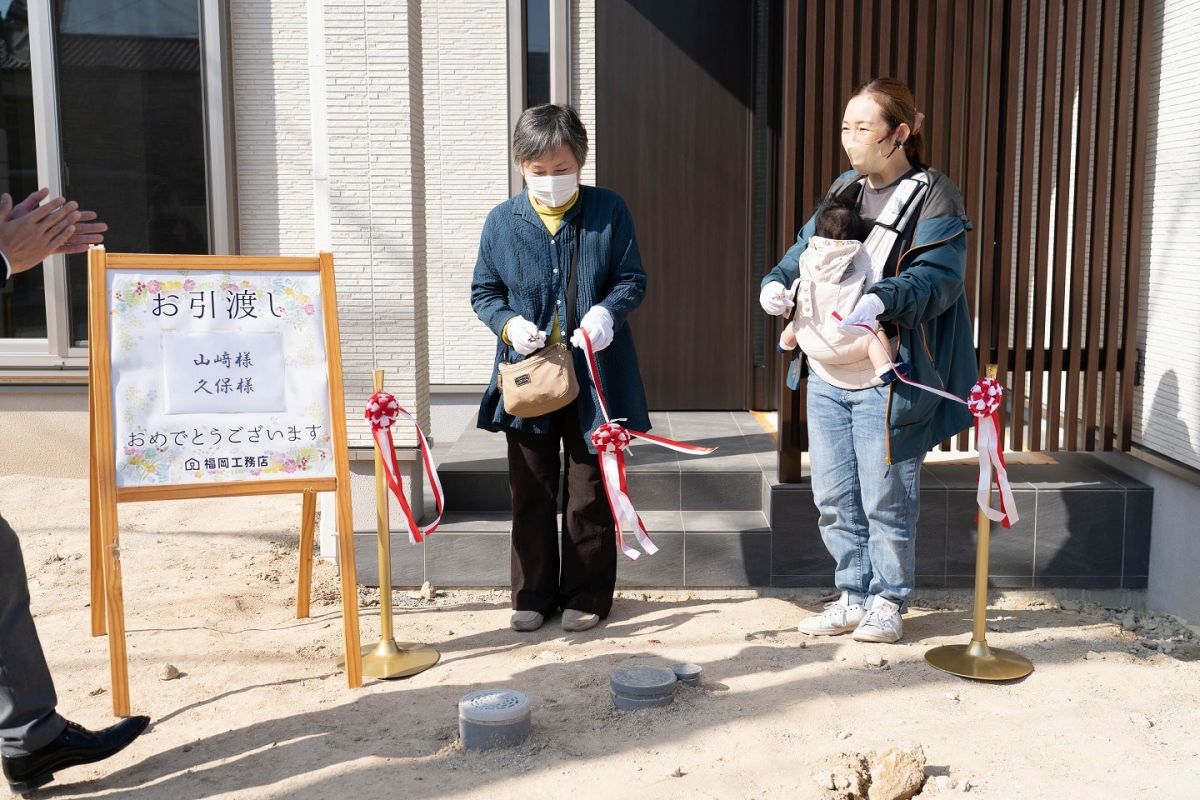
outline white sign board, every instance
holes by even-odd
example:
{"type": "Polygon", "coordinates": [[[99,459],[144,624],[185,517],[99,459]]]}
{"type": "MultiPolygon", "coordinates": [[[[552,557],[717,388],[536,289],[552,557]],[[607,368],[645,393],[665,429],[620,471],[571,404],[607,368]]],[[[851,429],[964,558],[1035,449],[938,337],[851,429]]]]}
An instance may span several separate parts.
{"type": "Polygon", "coordinates": [[[117,270],[108,272],[111,362],[117,486],[128,487],[334,476],[334,471],[320,274],[303,272],[162,272],[117,270]]]}

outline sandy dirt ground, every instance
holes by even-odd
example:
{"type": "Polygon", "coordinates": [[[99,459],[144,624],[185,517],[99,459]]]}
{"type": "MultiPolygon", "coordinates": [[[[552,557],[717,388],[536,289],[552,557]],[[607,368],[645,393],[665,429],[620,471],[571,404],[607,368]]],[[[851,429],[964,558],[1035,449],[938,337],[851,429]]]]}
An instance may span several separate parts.
{"type": "MultiPolygon", "coordinates": [[[[921,797],[963,795],[993,798],[1200,798],[1200,665],[1195,638],[1175,621],[1026,595],[999,597],[990,616],[990,643],[1022,651],[1037,665],[1029,679],[1001,686],[967,682],[935,671],[922,661],[929,646],[967,641],[971,618],[966,594],[923,598],[906,620],[906,640],[893,646],[858,644],[844,637],[806,641],[794,625],[822,602],[819,593],[764,597],[748,593],[623,593],[606,625],[584,634],[564,634],[555,619],[535,634],[509,632],[507,592],[449,591],[430,601],[395,593],[397,637],[432,643],[442,652],[442,663],[417,677],[349,690],[336,664],[342,640],[335,568],[318,563],[312,619],[293,618],[299,497],[133,504],[120,508],[133,711],[154,717],[149,732],[109,762],[62,772],[42,797],[201,798],[825,798],[853,796],[830,767],[840,753],[869,755],[890,747],[921,747],[926,761],[921,797]],[[514,687],[533,698],[533,732],[524,746],[481,754],[462,750],[457,740],[457,700],[469,691],[492,686],[514,687]],[[608,678],[616,666],[681,662],[704,666],[703,686],[681,689],[671,708],[618,713],[611,705],[608,678]],[[172,681],[160,679],[168,663],[183,674],[172,681]]],[[[22,538],[37,621],[66,716],[92,727],[112,722],[106,640],[89,637],[86,482],[0,477],[0,508],[22,538]]],[[[378,638],[378,593],[361,590],[363,643],[378,638]]]]}

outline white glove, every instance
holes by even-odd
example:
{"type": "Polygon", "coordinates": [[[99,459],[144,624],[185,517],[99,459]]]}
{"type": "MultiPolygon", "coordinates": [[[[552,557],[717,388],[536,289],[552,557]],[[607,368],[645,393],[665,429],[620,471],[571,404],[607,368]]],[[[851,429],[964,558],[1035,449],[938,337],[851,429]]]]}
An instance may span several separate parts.
{"type": "Polygon", "coordinates": [[[883,302],[876,294],[868,293],[861,296],[851,312],[841,320],[841,325],[845,326],[856,325],[865,325],[876,328],[876,319],[885,309],[883,302]]]}
{"type": "Polygon", "coordinates": [[[787,288],[781,283],[773,280],[762,288],[759,299],[761,306],[766,313],[773,316],[780,316],[795,305],[789,296],[787,288]]]}
{"type": "Polygon", "coordinates": [[[535,325],[519,315],[510,319],[506,326],[505,332],[514,349],[522,356],[527,356],[545,347],[547,334],[543,331],[539,331],[535,325]]]}
{"type": "MultiPolygon", "coordinates": [[[[614,323],[610,312],[602,306],[597,305],[590,308],[580,321],[579,328],[585,330],[591,340],[593,351],[599,351],[610,345],[613,340],[613,329],[614,323]]],[[[572,345],[582,349],[584,345],[583,339],[578,329],[572,334],[571,341],[572,345]]]]}

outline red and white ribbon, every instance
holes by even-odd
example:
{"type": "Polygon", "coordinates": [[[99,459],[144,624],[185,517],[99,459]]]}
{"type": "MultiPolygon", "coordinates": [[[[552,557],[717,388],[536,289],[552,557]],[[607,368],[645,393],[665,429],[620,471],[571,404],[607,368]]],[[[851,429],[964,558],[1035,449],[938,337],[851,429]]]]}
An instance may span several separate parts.
{"type": "Polygon", "coordinates": [[[410,543],[420,543],[437,529],[442,517],[444,506],[443,491],[427,439],[414,417],[400,405],[392,394],[384,392],[376,392],[371,396],[364,414],[369,423],[373,437],[381,455],[387,484],[398,501],[405,516],[409,532],[410,543]],[[418,523],[404,492],[391,431],[398,418],[413,423],[417,433],[425,477],[433,493],[437,514],[433,521],[423,526],[418,523]]]}
{"type": "MultiPolygon", "coordinates": [[[[980,470],[977,485],[977,503],[982,512],[992,521],[1000,521],[1005,528],[1010,528],[1019,518],[1000,443],[1002,439],[999,411],[1004,390],[997,381],[986,377],[979,380],[972,388],[966,400],[946,391],[911,380],[893,362],[891,366],[896,377],[904,383],[948,400],[966,405],[976,419],[976,445],[979,456],[980,470]],[[1000,509],[993,509],[989,502],[990,486],[994,478],[998,489],[1000,509]]],[[[852,323],[853,327],[862,328],[875,338],[875,327],[860,323],[852,323]]],[[[833,317],[841,322],[842,317],[834,311],[833,317]]],[[[883,345],[872,344],[872,348],[883,345]]],[[[890,353],[885,358],[890,361],[890,353]]]]}
{"type": "Polygon", "coordinates": [[[999,415],[1003,389],[996,380],[984,377],[972,387],[966,404],[976,420],[977,446],[980,456],[980,472],[977,488],[977,502],[981,510],[990,520],[1002,522],[1003,527],[1010,528],[1019,518],[1000,443],[1002,438],[999,415]],[[999,510],[993,509],[989,504],[990,485],[993,479],[993,467],[999,496],[999,510]]]}
{"type": "Polygon", "coordinates": [[[648,554],[656,553],[658,549],[651,540],[645,525],[630,499],[626,471],[625,452],[635,437],[681,453],[704,455],[714,452],[717,447],[704,447],[628,429],[618,423],[624,420],[612,418],[609,413],[591,340],[587,333],[581,328],[587,362],[599,406],[606,421],[593,432],[591,440],[600,460],[606,495],[613,515],[618,546],[622,554],[635,561],[641,553],[624,542],[624,529],[631,529],[643,551],[648,554]]]}

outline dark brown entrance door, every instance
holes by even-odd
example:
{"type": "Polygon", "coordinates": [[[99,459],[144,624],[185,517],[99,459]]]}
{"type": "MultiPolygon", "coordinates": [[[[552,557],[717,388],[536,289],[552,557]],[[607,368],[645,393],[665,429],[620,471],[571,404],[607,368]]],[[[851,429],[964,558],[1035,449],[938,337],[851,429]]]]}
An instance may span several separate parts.
{"type": "Polygon", "coordinates": [[[770,219],[769,188],[754,175],[768,175],[769,169],[755,171],[756,133],[767,124],[755,116],[755,89],[769,69],[769,53],[756,51],[756,30],[769,29],[769,4],[723,0],[604,0],[597,4],[597,88],[596,157],[598,184],[618,191],[631,207],[650,284],[645,302],[631,318],[651,408],[678,410],[751,408],[755,362],[769,370],[771,359],[762,359],[761,336],[752,335],[751,326],[759,323],[756,282],[769,266],[756,255],[756,242],[769,243],[760,226],[770,219]]]}

